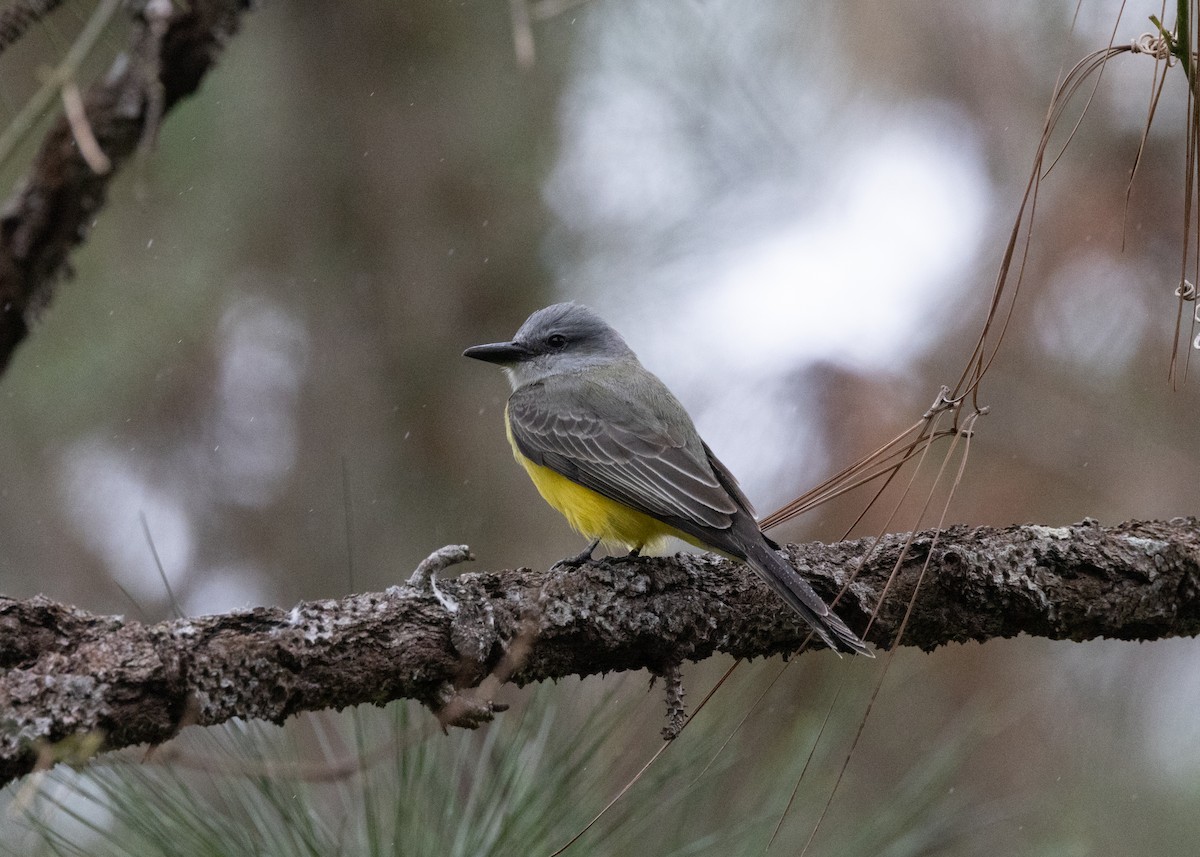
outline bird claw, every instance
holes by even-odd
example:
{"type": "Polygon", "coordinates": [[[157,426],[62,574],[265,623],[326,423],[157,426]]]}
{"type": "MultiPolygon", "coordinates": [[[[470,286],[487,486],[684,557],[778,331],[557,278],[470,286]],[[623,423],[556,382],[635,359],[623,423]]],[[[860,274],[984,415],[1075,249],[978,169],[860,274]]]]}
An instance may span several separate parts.
{"type": "Polygon", "coordinates": [[[552,566],[552,570],[575,569],[592,560],[594,551],[600,543],[600,539],[596,538],[582,551],[578,554],[567,557],[557,562],[552,566]]]}

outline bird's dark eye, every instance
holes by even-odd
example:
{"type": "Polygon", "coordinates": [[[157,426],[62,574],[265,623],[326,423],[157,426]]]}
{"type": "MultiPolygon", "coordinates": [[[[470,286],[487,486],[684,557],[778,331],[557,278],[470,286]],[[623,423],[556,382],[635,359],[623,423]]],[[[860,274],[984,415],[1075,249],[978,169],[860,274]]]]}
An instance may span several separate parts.
{"type": "Polygon", "coordinates": [[[549,336],[546,341],[547,345],[552,349],[559,350],[565,347],[567,343],[567,338],[562,334],[558,334],[557,333],[549,336]]]}

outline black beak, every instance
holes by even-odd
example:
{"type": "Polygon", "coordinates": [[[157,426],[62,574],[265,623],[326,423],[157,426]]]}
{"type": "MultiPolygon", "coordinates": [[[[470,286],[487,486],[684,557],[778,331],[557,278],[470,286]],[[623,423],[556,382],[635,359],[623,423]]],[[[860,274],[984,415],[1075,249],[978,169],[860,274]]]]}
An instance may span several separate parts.
{"type": "Polygon", "coordinates": [[[531,352],[526,347],[514,342],[502,342],[469,347],[463,352],[463,356],[501,365],[509,363],[514,363],[528,356],[531,352]]]}

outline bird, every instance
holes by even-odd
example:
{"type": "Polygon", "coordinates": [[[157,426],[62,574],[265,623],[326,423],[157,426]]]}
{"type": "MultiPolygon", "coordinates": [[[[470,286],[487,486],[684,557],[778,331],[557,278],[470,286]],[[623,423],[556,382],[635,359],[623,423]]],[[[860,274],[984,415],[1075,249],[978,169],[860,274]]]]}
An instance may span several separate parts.
{"type": "Polygon", "coordinates": [[[586,305],[566,301],[532,312],[510,341],[472,346],[463,355],[502,367],[513,388],[505,409],[506,433],[514,455],[546,502],[565,517],[572,528],[591,540],[585,551],[560,563],[575,567],[590,559],[598,545],[627,548],[633,556],[658,547],[670,536],[748,564],[828,647],[839,653],[873,655],[869,646],[834,613],[760,529],[750,503],[732,474],[702,439],[687,411],[661,380],[644,367],[619,333],[586,305]]]}

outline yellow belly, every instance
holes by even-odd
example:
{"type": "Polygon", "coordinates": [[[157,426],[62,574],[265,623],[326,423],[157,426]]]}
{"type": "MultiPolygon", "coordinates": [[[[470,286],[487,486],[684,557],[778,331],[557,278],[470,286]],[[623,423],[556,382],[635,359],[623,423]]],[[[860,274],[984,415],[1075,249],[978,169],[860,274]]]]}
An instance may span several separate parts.
{"type": "Polygon", "coordinates": [[[519,451],[508,426],[506,413],[506,430],[516,460],[524,467],[543,499],[566,518],[572,528],[589,538],[600,538],[606,547],[624,547],[630,549],[657,549],[666,537],[671,536],[694,540],[663,522],[578,484],[550,469],[532,461],[519,451]]]}

